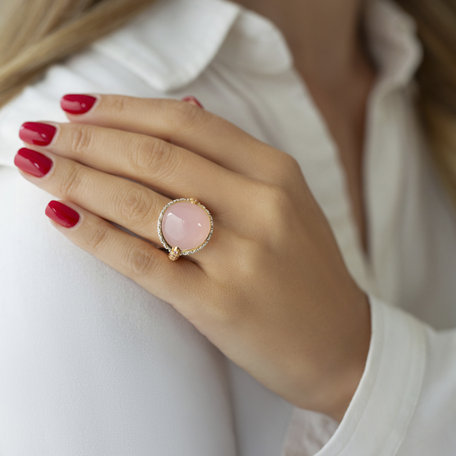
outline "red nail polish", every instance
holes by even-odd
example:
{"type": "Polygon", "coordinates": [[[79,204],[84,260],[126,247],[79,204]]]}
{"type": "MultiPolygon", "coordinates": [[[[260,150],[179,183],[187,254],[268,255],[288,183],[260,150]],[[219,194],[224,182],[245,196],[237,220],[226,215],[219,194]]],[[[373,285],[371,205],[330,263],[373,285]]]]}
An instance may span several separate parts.
{"type": "Polygon", "coordinates": [[[26,148],[19,149],[14,158],[14,164],[23,171],[36,177],[42,177],[47,174],[52,166],[52,160],[48,157],[34,150],[26,148]]]}
{"type": "Polygon", "coordinates": [[[24,141],[31,144],[35,145],[44,146],[48,145],[52,140],[54,136],[56,131],[56,127],[52,125],[38,122],[26,122],[21,125],[19,133],[19,137],[24,141]]]}
{"type": "Polygon", "coordinates": [[[182,101],[188,102],[198,106],[203,109],[205,108],[203,106],[196,97],[192,96],[187,96],[183,98],[182,97],[182,101]]]}
{"type": "Polygon", "coordinates": [[[88,112],[92,108],[94,104],[97,99],[93,96],[81,94],[66,94],[61,98],[60,103],[61,108],[66,112],[72,114],[83,114],[88,112]]]}
{"type": "Polygon", "coordinates": [[[56,200],[51,200],[48,204],[45,210],[45,214],[54,221],[62,226],[68,228],[74,226],[78,222],[80,217],[78,213],[73,209],[66,205],[56,200]]]}

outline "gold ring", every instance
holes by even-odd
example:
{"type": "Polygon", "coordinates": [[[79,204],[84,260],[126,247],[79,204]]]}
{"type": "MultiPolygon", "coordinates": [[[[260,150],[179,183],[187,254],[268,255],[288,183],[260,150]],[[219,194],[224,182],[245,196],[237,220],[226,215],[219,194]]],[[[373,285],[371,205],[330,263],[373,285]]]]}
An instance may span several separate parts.
{"type": "Polygon", "coordinates": [[[157,226],[158,235],[162,244],[169,252],[168,256],[170,260],[175,261],[181,256],[195,253],[205,247],[212,235],[214,226],[212,216],[208,209],[200,202],[193,198],[180,198],[171,201],[164,206],[159,215],[157,226]]]}

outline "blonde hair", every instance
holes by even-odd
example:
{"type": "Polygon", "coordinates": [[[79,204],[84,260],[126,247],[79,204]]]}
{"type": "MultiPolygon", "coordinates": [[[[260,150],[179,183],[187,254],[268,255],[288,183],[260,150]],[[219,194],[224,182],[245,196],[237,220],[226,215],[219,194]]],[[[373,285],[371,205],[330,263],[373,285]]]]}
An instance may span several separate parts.
{"type": "Polygon", "coordinates": [[[0,0],[0,107],[20,92],[24,87],[42,74],[47,67],[84,48],[98,38],[116,29],[154,1],[152,0],[0,0]]]}
{"type": "MultiPolygon", "coordinates": [[[[0,107],[16,95],[43,72],[48,66],[80,50],[98,38],[117,28],[150,4],[152,0],[0,0],[0,107]]],[[[417,71],[416,78],[420,88],[417,103],[417,108],[430,144],[430,153],[456,206],[456,0],[395,0],[413,16],[417,24],[417,33],[423,45],[424,53],[423,61],[417,71]]]]}
{"type": "Polygon", "coordinates": [[[423,46],[424,55],[422,63],[416,72],[416,79],[420,90],[417,101],[417,109],[429,141],[431,156],[456,207],[456,0],[396,0],[407,12],[413,16],[417,25],[417,34],[423,46]]]}

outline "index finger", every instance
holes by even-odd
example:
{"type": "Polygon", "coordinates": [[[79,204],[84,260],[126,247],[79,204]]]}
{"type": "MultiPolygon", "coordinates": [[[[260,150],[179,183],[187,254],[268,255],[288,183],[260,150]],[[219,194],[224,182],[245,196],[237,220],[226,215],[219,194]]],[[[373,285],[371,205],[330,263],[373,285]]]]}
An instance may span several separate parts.
{"type": "Polygon", "coordinates": [[[274,176],[274,165],[277,161],[278,151],[250,135],[230,122],[193,104],[174,99],[156,98],[140,98],[122,95],[100,94],[89,95],[79,94],[67,94],[62,97],[61,106],[71,121],[91,124],[155,136],[168,141],[197,153],[228,169],[258,180],[264,180],[264,176],[274,176]]]}

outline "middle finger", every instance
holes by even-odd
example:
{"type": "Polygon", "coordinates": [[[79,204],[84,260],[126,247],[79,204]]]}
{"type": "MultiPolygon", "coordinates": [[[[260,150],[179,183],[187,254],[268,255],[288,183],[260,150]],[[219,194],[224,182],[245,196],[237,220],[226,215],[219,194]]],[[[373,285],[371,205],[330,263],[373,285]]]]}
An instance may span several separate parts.
{"type": "Polygon", "coordinates": [[[82,124],[47,122],[25,122],[21,127],[19,134],[22,140],[40,149],[50,151],[64,157],[72,159],[96,169],[137,181],[170,198],[191,197],[198,199],[210,208],[217,208],[218,214],[228,221],[235,221],[241,208],[239,198],[233,199],[233,192],[238,189],[240,195],[245,194],[251,181],[246,177],[225,168],[195,153],[156,137],[109,128],[82,124]]]}

